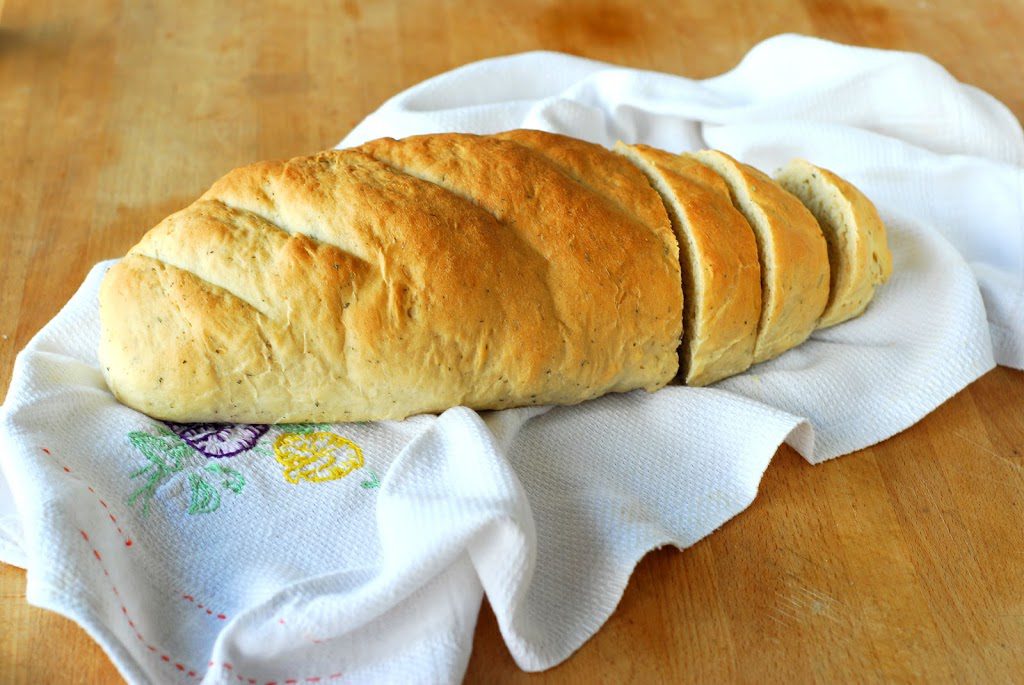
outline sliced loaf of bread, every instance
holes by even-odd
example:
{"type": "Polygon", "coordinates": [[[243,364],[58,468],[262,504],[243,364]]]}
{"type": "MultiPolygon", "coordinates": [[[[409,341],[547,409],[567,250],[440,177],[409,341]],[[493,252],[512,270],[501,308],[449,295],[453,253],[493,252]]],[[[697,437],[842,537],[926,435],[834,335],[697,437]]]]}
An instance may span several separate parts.
{"type": "Polygon", "coordinates": [[[728,185],[733,203],[748,221],[756,237],[761,267],[762,307],[754,356],[754,363],[773,358],[806,340],[815,328],[828,300],[829,286],[829,263],[825,239],[813,215],[800,201],[762,172],[719,151],[705,150],[688,155],[716,172],[728,185]]]}
{"type": "Polygon", "coordinates": [[[795,159],[778,172],[775,179],[806,206],[818,221],[827,242],[831,278],[829,301],[817,324],[819,328],[835,325],[861,314],[873,296],[875,287],[888,279],[892,269],[892,260],[887,243],[885,227],[871,201],[855,187],[829,170],[818,167],[802,159],[795,159]]]}
{"type": "Polygon", "coordinates": [[[761,309],[761,280],[756,241],[751,227],[731,202],[728,186],[717,174],[695,160],[642,145],[626,145],[620,142],[615,149],[642,170],[664,201],[679,243],[683,286],[683,344],[679,352],[683,378],[688,385],[705,385],[746,370],[752,363],[761,309]]]}

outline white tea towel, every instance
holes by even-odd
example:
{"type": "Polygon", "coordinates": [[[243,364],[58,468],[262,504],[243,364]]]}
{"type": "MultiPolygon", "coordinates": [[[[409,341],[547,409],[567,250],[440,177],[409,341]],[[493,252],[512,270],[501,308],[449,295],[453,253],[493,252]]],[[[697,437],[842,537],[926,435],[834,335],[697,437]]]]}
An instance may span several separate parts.
{"type": "Polygon", "coordinates": [[[71,617],[92,633],[131,682],[292,683],[458,681],[464,673],[481,598],[486,591],[512,655],[524,669],[545,669],[565,659],[601,626],[615,608],[637,559],[654,546],[693,544],[749,505],[776,446],[786,440],[813,462],[865,447],[904,429],[998,362],[1024,367],[1024,144],[1019,125],[1003,106],[921,56],[849,47],[787,34],[763,42],[728,74],[702,81],[618,67],[553,53],[532,53],[476,63],[427,81],[393,98],[342,142],[447,130],[488,132],[524,126],[557,131],[611,145],[617,138],[678,150],[715,146],[770,171],[795,154],[847,175],[876,201],[889,228],[896,270],[863,317],[816,334],[804,345],[713,388],[674,388],[609,396],[574,407],[478,413],[462,408],[400,422],[331,425],[245,426],[161,424],[115,402],[97,370],[97,290],[105,265],[97,266],[68,305],[19,355],[0,423],[0,460],[12,500],[0,502],[0,558],[28,567],[28,600],[71,617]]]}

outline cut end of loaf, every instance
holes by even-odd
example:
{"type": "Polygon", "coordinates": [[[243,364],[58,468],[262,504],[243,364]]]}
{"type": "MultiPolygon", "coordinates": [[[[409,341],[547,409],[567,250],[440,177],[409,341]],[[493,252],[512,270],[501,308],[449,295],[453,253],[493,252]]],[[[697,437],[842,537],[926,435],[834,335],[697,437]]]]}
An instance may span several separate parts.
{"type": "Polygon", "coordinates": [[[680,213],[674,203],[671,191],[654,163],[643,155],[641,146],[630,146],[618,141],[613,150],[627,159],[641,171],[661,198],[669,217],[678,243],[681,269],[682,313],[682,339],[679,353],[680,375],[686,383],[692,384],[692,367],[693,347],[697,329],[694,313],[695,302],[700,298],[702,285],[699,278],[699,271],[693,268],[692,259],[693,247],[682,227],[680,213]]]}
{"type": "Polygon", "coordinates": [[[876,286],[887,280],[891,271],[891,254],[888,248],[884,226],[873,204],[855,187],[829,170],[818,167],[802,159],[794,159],[777,173],[776,180],[805,205],[819,223],[827,242],[831,276],[829,301],[818,322],[818,328],[832,326],[860,315],[866,308],[873,297],[876,286]]]}
{"type": "Polygon", "coordinates": [[[762,309],[754,358],[755,363],[770,359],[801,343],[810,336],[827,302],[829,281],[827,247],[816,222],[803,205],[764,173],[717,150],[705,150],[690,155],[716,173],[727,183],[734,205],[748,221],[756,236],[761,268],[762,296],[762,309]]]}
{"type": "Polygon", "coordinates": [[[745,218],[752,230],[756,240],[760,273],[762,300],[762,309],[759,317],[757,338],[754,354],[754,363],[767,358],[765,350],[771,347],[773,310],[778,299],[774,283],[776,279],[775,268],[773,235],[767,226],[767,219],[751,199],[739,172],[737,161],[726,154],[716,150],[703,150],[688,155],[720,176],[726,184],[735,207],[745,218]]]}
{"type": "Polygon", "coordinates": [[[615,149],[641,169],[660,196],[669,214],[679,244],[684,307],[683,312],[684,335],[680,355],[684,381],[690,385],[706,385],[746,370],[751,364],[761,310],[761,285],[756,243],[749,225],[732,205],[728,189],[718,176],[695,160],[642,145],[629,146],[619,143],[615,149]]]}

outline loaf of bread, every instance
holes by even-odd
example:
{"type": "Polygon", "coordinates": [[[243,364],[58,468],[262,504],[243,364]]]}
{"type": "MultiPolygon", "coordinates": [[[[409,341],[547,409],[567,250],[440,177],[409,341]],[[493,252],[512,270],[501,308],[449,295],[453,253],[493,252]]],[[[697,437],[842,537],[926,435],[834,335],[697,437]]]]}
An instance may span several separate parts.
{"type": "Polygon", "coordinates": [[[641,172],[602,147],[550,134],[529,133],[507,138],[452,134],[377,141],[358,149],[332,151],[289,161],[256,164],[230,172],[193,204],[163,221],[106,274],[100,294],[102,333],[100,358],[110,389],[124,403],[157,418],[179,421],[270,422],[326,422],[397,418],[464,405],[485,410],[530,404],[575,403],[609,392],[660,388],[675,377],[682,323],[679,252],[666,211],[641,172]]]}
{"type": "MultiPolygon", "coordinates": [[[[818,323],[829,295],[828,251],[814,215],[770,178],[717,152],[680,157],[641,146],[620,146],[618,154],[591,143],[537,131],[514,131],[488,136],[448,134],[376,140],[357,148],[243,167],[220,179],[197,201],[158,224],[105,275],[100,294],[100,365],[117,399],[156,418],[182,422],[336,422],[400,418],[461,405],[483,410],[537,404],[573,404],[611,392],[661,388],[678,375],[691,384],[707,384],[800,343],[818,323]]],[[[867,225],[862,208],[853,220],[841,211],[821,217],[855,231],[867,225]]],[[[877,258],[889,258],[883,232],[870,243],[877,258]]]]}

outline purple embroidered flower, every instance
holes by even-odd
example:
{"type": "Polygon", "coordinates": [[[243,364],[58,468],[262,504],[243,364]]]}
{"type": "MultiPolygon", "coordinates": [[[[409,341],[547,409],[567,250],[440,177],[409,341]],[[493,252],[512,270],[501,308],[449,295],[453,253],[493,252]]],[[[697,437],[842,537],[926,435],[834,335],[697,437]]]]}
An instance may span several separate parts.
{"type": "Polygon", "coordinates": [[[234,456],[251,449],[256,445],[260,437],[266,433],[269,427],[264,424],[225,424],[203,423],[183,423],[165,422],[167,426],[187,444],[207,457],[218,458],[234,456]]]}

